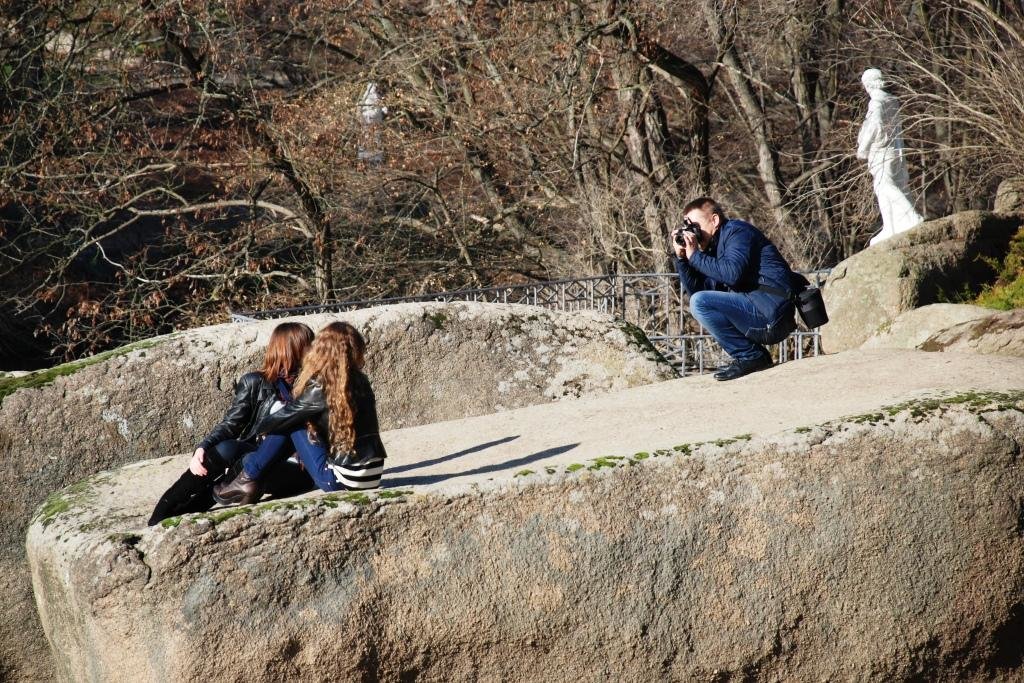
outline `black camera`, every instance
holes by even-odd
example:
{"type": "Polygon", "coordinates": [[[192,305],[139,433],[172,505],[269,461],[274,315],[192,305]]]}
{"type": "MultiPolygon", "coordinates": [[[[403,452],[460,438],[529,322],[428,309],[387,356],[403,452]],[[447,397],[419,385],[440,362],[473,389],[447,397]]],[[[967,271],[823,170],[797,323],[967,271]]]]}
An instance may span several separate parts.
{"type": "Polygon", "coordinates": [[[681,246],[685,244],[683,237],[683,233],[688,232],[694,235],[694,236],[699,242],[700,236],[700,226],[696,223],[687,218],[684,218],[680,229],[675,233],[674,238],[675,243],[681,246]]]}

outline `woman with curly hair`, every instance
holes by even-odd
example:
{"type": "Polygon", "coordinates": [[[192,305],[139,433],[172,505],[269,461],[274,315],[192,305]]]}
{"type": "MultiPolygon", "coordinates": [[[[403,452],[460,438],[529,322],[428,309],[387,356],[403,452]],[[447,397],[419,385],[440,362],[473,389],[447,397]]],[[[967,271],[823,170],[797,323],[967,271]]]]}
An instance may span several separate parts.
{"type": "Polygon", "coordinates": [[[233,400],[221,421],[198,445],[194,452],[188,468],[159,499],[148,523],[153,525],[168,517],[209,509],[214,503],[211,493],[213,487],[247,453],[259,450],[264,457],[275,460],[281,452],[285,457],[293,451],[287,437],[280,436],[257,443],[257,425],[264,417],[281,408],[292,398],[292,387],[304,356],[312,344],[314,335],[311,329],[303,323],[286,322],[277,325],[271,333],[261,369],[244,375],[236,382],[233,400]]]}
{"type": "MultiPolygon", "coordinates": [[[[320,330],[304,360],[295,385],[295,399],[283,409],[262,419],[255,429],[269,438],[286,435],[316,486],[325,491],[348,489],[366,490],[379,487],[386,452],[380,438],[375,399],[369,380],[362,371],[365,358],[365,340],[353,326],[344,322],[333,322],[320,330]]],[[[220,504],[248,504],[256,501],[262,493],[261,479],[281,453],[256,452],[246,456],[241,473],[231,482],[214,488],[214,496],[220,504]]]]}

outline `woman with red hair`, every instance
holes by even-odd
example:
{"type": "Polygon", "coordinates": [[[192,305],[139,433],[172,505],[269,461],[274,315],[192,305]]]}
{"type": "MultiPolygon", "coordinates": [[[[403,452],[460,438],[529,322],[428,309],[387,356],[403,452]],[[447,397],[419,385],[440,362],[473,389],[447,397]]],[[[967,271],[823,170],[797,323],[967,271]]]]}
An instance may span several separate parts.
{"type": "Polygon", "coordinates": [[[293,451],[287,437],[277,436],[256,443],[257,425],[262,419],[285,406],[292,396],[292,388],[302,360],[313,341],[313,331],[304,323],[286,322],[276,326],[271,334],[261,370],[242,375],[235,386],[234,399],[222,419],[195,449],[188,469],[160,498],[149,521],[150,526],[170,516],[209,509],[214,503],[211,493],[213,487],[245,454],[259,450],[266,457],[276,459],[279,454],[285,457],[293,451]]]}
{"type": "MultiPolygon", "coordinates": [[[[285,435],[315,484],[324,491],[348,489],[364,490],[379,487],[386,452],[380,438],[375,399],[369,380],[362,371],[365,359],[365,340],[353,326],[344,322],[333,322],[320,330],[304,360],[295,385],[295,399],[281,410],[265,417],[255,427],[256,433],[266,433],[268,439],[285,435]]],[[[279,454],[256,452],[245,457],[241,473],[231,483],[215,487],[214,497],[221,504],[254,503],[262,493],[261,481],[279,454]]]]}

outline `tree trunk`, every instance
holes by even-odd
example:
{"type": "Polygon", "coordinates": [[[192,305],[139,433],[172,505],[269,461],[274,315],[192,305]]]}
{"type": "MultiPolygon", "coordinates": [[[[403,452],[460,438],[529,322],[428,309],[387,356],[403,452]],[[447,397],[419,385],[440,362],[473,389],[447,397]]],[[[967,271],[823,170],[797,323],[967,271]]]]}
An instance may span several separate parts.
{"type": "Polygon", "coordinates": [[[625,132],[624,142],[631,169],[631,175],[639,193],[652,265],[661,266],[666,259],[668,222],[662,212],[663,197],[659,196],[659,185],[663,183],[667,173],[667,162],[661,148],[664,140],[651,114],[652,87],[644,66],[631,51],[621,50],[612,71],[625,132]]]}
{"type": "Polygon", "coordinates": [[[758,157],[757,167],[765,195],[777,224],[792,235],[794,228],[786,203],[786,187],[778,164],[776,148],[771,139],[766,115],[749,76],[749,70],[743,59],[734,37],[726,28],[721,17],[721,11],[716,0],[703,0],[702,9],[714,42],[722,56],[722,60],[727,69],[730,82],[739,100],[742,115],[753,137],[758,157]]]}
{"type": "Polygon", "coordinates": [[[709,102],[711,85],[700,69],[655,42],[641,47],[644,56],[650,63],[655,72],[670,82],[690,105],[688,109],[689,115],[686,128],[689,132],[688,146],[690,153],[688,158],[692,175],[696,180],[700,194],[709,194],[711,185],[709,139],[710,135],[709,112],[709,102]]]}

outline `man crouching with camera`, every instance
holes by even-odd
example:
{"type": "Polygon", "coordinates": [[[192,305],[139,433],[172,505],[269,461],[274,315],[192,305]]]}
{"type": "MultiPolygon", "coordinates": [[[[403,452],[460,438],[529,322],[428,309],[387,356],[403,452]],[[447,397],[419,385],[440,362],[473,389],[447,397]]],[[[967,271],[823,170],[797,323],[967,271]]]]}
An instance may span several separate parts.
{"type": "Polygon", "coordinates": [[[730,380],[773,366],[773,361],[765,345],[780,342],[795,329],[793,296],[801,276],[794,274],[776,247],[755,227],[741,220],[729,220],[720,205],[713,198],[701,197],[684,206],[684,223],[672,232],[677,272],[689,296],[692,315],[715,339],[734,361],[713,374],[717,380],[730,380]]]}

